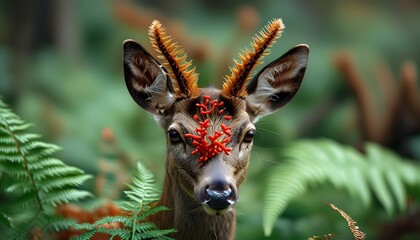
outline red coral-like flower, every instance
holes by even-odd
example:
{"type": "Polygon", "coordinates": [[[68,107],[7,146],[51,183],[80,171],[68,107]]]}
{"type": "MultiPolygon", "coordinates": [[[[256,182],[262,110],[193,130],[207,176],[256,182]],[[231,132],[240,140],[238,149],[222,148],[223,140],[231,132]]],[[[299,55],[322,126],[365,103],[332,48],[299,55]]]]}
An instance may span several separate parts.
{"type": "MultiPolygon", "coordinates": [[[[200,154],[199,160],[200,166],[204,165],[209,159],[222,152],[223,152],[228,156],[232,150],[225,145],[231,141],[231,127],[227,126],[224,124],[220,124],[221,131],[215,131],[214,135],[209,135],[207,130],[210,126],[210,120],[208,117],[208,115],[216,111],[219,115],[223,113],[225,109],[223,108],[224,102],[222,101],[214,100],[210,101],[210,96],[203,96],[205,103],[197,103],[196,106],[200,108],[199,113],[202,116],[206,117],[204,121],[200,121],[198,115],[194,115],[193,119],[199,123],[199,127],[195,129],[197,135],[191,134],[185,134],[185,137],[192,138],[192,143],[196,148],[192,152],[192,154],[200,154]]],[[[230,121],[233,116],[228,115],[223,118],[230,121]]]]}

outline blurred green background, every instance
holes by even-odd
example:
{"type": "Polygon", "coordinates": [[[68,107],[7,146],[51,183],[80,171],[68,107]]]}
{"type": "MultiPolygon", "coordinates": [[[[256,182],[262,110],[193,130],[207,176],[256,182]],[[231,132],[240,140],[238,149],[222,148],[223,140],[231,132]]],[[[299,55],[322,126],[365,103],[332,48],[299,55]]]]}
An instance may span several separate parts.
{"type": "MultiPolygon", "coordinates": [[[[175,1],[161,0],[104,1],[100,0],[58,0],[0,1],[0,96],[24,119],[35,124],[32,131],[42,133],[45,140],[63,147],[59,157],[67,163],[81,168],[95,175],[99,174],[102,159],[112,158],[121,159],[127,169],[138,158],[155,173],[158,183],[162,182],[166,148],[164,133],[149,115],[138,107],[128,94],[124,83],[122,67],[122,41],[129,38],[137,40],[152,52],[146,31],[153,19],[158,19],[166,26],[168,31],[185,49],[200,74],[199,86],[220,85],[234,57],[249,44],[251,37],[272,18],[282,18],[287,28],[264,62],[270,62],[298,43],[307,43],[311,49],[308,67],[304,81],[296,97],[282,110],[261,120],[257,123],[258,135],[255,141],[251,164],[246,182],[241,186],[238,207],[237,239],[263,239],[261,213],[266,171],[274,164],[279,163],[278,152],[291,141],[302,138],[330,138],[359,148],[365,140],[376,141],[397,152],[418,162],[420,158],[420,120],[406,113],[388,114],[387,110],[393,95],[388,91],[383,90],[375,79],[382,76],[391,80],[395,92],[399,92],[401,67],[409,60],[414,67],[420,64],[420,2],[414,0],[380,1],[347,0],[341,1],[296,1],[256,0],[240,1],[204,0],[200,1],[184,0],[175,1]],[[371,117],[379,124],[387,118],[404,118],[376,131],[389,133],[387,137],[369,138],[371,130],[362,128],[358,102],[346,76],[338,67],[338,59],[353,59],[353,66],[364,79],[375,106],[371,117]]],[[[335,233],[344,240],[352,236],[344,221],[334,212],[324,205],[322,201],[332,202],[350,214],[368,234],[369,239],[375,238],[385,223],[393,220],[379,206],[365,209],[345,193],[329,187],[318,188],[293,202],[276,224],[271,239],[305,239],[313,235],[335,233]]],[[[91,180],[89,188],[94,191],[95,182],[91,180]]],[[[399,109],[407,107],[403,100],[399,109]]]]}

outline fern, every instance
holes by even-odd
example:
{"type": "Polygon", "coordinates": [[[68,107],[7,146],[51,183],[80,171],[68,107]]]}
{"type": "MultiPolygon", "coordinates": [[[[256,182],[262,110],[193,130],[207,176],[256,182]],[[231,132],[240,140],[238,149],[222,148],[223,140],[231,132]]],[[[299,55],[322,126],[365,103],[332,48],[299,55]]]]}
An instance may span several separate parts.
{"type": "Polygon", "coordinates": [[[120,203],[121,208],[127,212],[127,216],[107,216],[93,223],[84,223],[78,224],[74,227],[79,230],[87,230],[84,234],[79,235],[76,239],[80,240],[89,239],[97,233],[104,233],[110,235],[111,238],[117,236],[123,239],[172,239],[166,235],[176,232],[174,229],[169,229],[161,230],[153,223],[147,221],[148,217],[162,211],[169,210],[163,206],[153,206],[153,203],[158,200],[160,195],[155,185],[153,174],[139,162],[137,164],[136,170],[133,175],[132,185],[129,185],[129,190],[124,192],[128,199],[120,203]],[[108,228],[103,226],[115,226],[116,223],[120,223],[120,227],[108,228]]]}
{"type": "Polygon", "coordinates": [[[277,218],[284,210],[289,202],[315,185],[330,183],[336,188],[347,190],[352,197],[360,199],[365,207],[371,204],[373,195],[377,198],[389,215],[396,211],[395,206],[402,212],[406,207],[406,186],[420,186],[420,167],[402,160],[399,156],[373,143],[366,143],[366,155],[362,154],[350,146],[343,146],[331,140],[303,140],[293,144],[282,152],[282,157],[284,161],[273,169],[268,176],[268,180],[263,213],[263,223],[265,235],[270,235],[277,218]]]}
{"type": "Polygon", "coordinates": [[[49,227],[52,223],[49,219],[52,218],[54,207],[59,204],[81,199],[91,195],[88,191],[74,189],[78,186],[91,177],[81,170],[67,165],[60,160],[51,156],[60,149],[55,145],[41,142],[38,135],[26,132],[30,125],[22,120],[6,106],[4,102],[0,100],[0,172],[1,180],[0,189],[6,196],[7,202],[1,202],[5,208],[1,211],[9,210],[9,214],[1,213],[1,219],[4,226],[8,228],[7,233],[11,234],[15,237],[20,237],[24,238],[28,232],[35,226],[49,227]]]}

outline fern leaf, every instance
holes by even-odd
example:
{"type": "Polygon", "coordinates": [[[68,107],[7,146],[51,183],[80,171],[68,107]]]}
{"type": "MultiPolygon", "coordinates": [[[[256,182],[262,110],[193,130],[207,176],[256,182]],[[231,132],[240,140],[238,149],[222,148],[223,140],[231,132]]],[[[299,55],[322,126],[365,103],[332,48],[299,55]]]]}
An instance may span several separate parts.
{"type": "Polygon", "coordinates": [[[368,172],[370,172],[370,181],[373,192],[374,192],[378,199],[384,207],[386,209],[390,212],[394,210],[393,207],[393,202],[391,194],[388,190],[387,187],[385,179],[382,173],[379,169],[372,169],[368,172]]]}
{"type": "Polygon", "coordinates": [[[41,195],[42,199],[41,200],[43,204],[49,205],[55,207],[59,204],[66,203],[68,203],[72,201],[76,201],[81,199],[86,198],[91,196],[91,193],[87,191],[80,190],[74,189],[59,189],[61,190],[50,192],[45,192],[41,195]]]}
{"type": "Polygon", "coordinates": [[[338,189],[344,189],[354,198],[358,199],[367,207],[371,202],[372,194],[378,199],[388,214],[393,214],[396,205],[400,211],[405,210],[406,186],[411,185],[420,186],[420,167],[403,160],[398,156],[372,143],[366,144],[366,154],[363,155],[351,147],[341,145],[331,140],[303,140],[293,144],[280,154],[284,161],[273,169],[268,176],[268,180],[263,215],[264,234],[269,236],[277,218],[294,198],[318,185],[329,183],[338,189]]]}
{"type": "Polygon", "coordinates": [[[64,166],[58,166],[54,167],[44,168],[37,170],[32,171],[35,180],[40,181],[47,179],[57,178],[61,178],[66,176],[69,175],[74,175],[81,174],[84,172],[79,169],[74,167],[68,166],[62,165],[64,166]]]}
{"type": "Polygon", "coordinates": [[[71,239],[73,240],[87,240],[92,239],[93,236],[98,233],[99,229],[93,229],[95,230],[84,232],[86,233],[81,234],[74,238],[71,239]]]}
{"type": "Polygon", "coordinates": [[[55,154],[61,147],[41,141],[39,134],[26,133],[31,124],[26,123],[10,110],[4,102],[0,100],[0,173],[5,180],[3,185],[5,191],[8,195],[8,199],[11,203],[4,203],[11,207],[9,211],[15,212],[15,214],[10,214],[11,221],[18,226],[14,235],[25,237],[27,231],[31,229],[34,225],[48,227],[49,221],[53,208],[58,204],[81,199],[92,195],[88,192],[73,188],[78,186],[91,177],[78,168],[69,166],[51,155],[55,154]]]}
{"type": "Polygon", "coordinates": [[[60,160],[55,158],[47,157],[45,158],[34,160],[30,167],[30,170],[35,171],[47,168],[60,167],[66,165],[60,160]]]}
{"type": "Polygon", "coordinates": [[[55,232],[59,232],[59,231],[68,229],[74,227],[76,224],[75,220],[71,219],[61,218],[63,217],[55,215],[51,217],[50,216],[48,225],[45,229],[46,231],[50,230],[55,232]]]}
{"type": "Polygon", "coordinates": [[[144,209],[141,215],[138,219],[139,221],[143,221],[147,219],[150,216],[155,215],[155,214],[160,212],[169,210],[170,209],[164,206],[156,206],[149,209],[145,210],[144,209]]]}
{"type": "Polygon", "coordinates": [[[168,235],[171,234],[175,232],[175,230],[171,229],[162,230],[158,229],[154,229],[156,230],[152,230],[144,232],[142,235],[138,235],[135,239],[173,239],[166,236],[164,235],[168,235]]]}
{"type": "Polygon", "coordinates": [[[11,218],[6,215],[5,214],[0,212],[0,222],[5,226],[9,228],[13,228],[13,225],[11,221],[11,218]]]}
{"type": "Polygon", "coordinates": [[[119,229],[103,229],[103,233],[107,233],[107,234],[111,235],[111,239],[117,236],[123,239],[129,239],[131,235],[130,236],[131,232],[129,229],[121,228],[117,228],[119,229]]]}
{"type": "Polygon", "coordinates": [[[104,233],[109,235],[112,237],[117,236],[123,239],[172,239],[166,236],[167,235],[175,232],[175,229],[160,229],[153,223],[147,221],[148,217],[162,211],[167,210],[167,208],[163,206],[157,206],[151,207],[152,203],[158,200],[159,196],[159,192],[155,186],[153,174],[138,161],[135,172],[133,174],[132,184],[127,186],[130,189],[124,192],[128,198],[119,205],[127,212],[127,216],[107,216],[98,220],[94,223],[81,223],[73,226],[75,229],[88,231],[83,234],[78,236],[76,239],[81,240],[89,239],[98,233],[104,233]],[[103,226],[115,226],[115,223],[121,223],[123,226],[119,228],[106,228],[103,226]]]}
{"type": "Polygon", "coordinates": [[[31,192],[33,189],[33,185],[28,182],[19,182],[14,184],[13,184],[6,188],[5,191],[8,192],[15,192],[17,190],[22,191],[24,193],[31,192]]]}
{"type": "Polygon", "coordinates": [[[95,229],[104,224],[107,224],[119,222],[124,224],[125,225],[131,224],[130,223],[130,218],[129,218],[125,216],[107,216],[98,220],[94,223],[90,224],[91,223],[83,223],[76,227],[76,229],[80,229],[80,230],[84,229],[89,230],[95,229]]]}
{"type": "MultiPolygon", "coordinates": [[[[405,177],[406,172],[401,170],[409,170],[405,167],[409,165],[401,165],[398,156],[382,148],[377,145],[369,143],[366,147],[366,152],[370,162],[375,163],[376,168],[371,170],[375,173],[371,176],[375,176],[382,174],[382,179],[383,179],[377,189],[373,188],[378,198],[387,210],[389,209],[388,213],[391,213],[394,209],[393,200],[393,196],[397,203],[399,210],[402,211],[406,209],[406,192],[404,186],[404,182],[408,185],[420,185],[419,182],[413,182],[405,181],[405,177]],[[387,193],[387,187],[388,187],[392,190],[387,193]],[[382,152],[386,152],[386,154],[382,154],[382,152]],[[383,162],[387,162],[386,166],[383,162]],[[378,170],[381,173],[377,173],[378,170]],[[400,167],[404,167],[403,169],[400,167]]],[[[417,175],[418,175],[420,171],[417,171],[417,175]]],[[[416,169],[415,167],[411,169],[416,169]]]]}
{"type": "Polygon", "coordinates": [[[136,212],[139,212],[144,205],[148,205],[153,202],[159,199],[160,196],[158,188],[155,186],[153,174],[138,161],[136,170],[133,176],[133,181],[132,185],[129,185],[130,190],[124,191],[124,192],[131,201],[128,201],[122,204],[123,209],[136,212]]]}
{"type": "Polygon", "coordinates": [[[50,192],[51,190],[58,189],[62,189],[63,187],[78,186],[82,184],[91,177],[87,175],[75,175],[73,176],[67,176],[57,179],[52,179],[54,180],[45,179],[45,180],[39,182],[43,185],[43,189],[47,192],[50,192]]]}

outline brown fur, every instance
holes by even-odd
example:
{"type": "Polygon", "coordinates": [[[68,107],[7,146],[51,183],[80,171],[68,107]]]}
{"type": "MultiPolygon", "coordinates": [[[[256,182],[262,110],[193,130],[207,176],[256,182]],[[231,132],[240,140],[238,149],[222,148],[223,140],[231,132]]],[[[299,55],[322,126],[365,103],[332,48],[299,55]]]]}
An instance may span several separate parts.
{"type": "MultiPolygon", "coordinates": [[[[179,231],[173,236],[177,239],[234,239],[236,214],[234,209],[222,215],[208,215],[203,209],[202,204],[195,199],[194,194],[194,186],[199,186],[205,179],[201,178],[209,174],[224,174],[232,177],[237,187],[244,181],[249,159],[249,154],[243,159],[238,158],[239,153],[239,148],[246,147],[249,153],[252,146],[241,146],[239,139],[243,133],[244,129],[239,129],[247,124],[251,124],[245,112],[246,108],[244,100],[239,99],[231,100],[225,100],[227,111],[235,116],[231,125],[235,127],[232,128],[233,137],[231,145],[234,151],[228,156],[223,154],[223,159],[214,159],[204,166],[200,167],[197,161],[197,157],[193,155],[189,156],[187,161],[182,161],[175,159],[170,149],[166,162],[166,172],[162,197],[158,203],[160,205],[164,205],[171,209],[156,215],[151,219],[162,228],[175,228],[179,231]]],[[[160,123],[163,128],[167,129],[177,123],[183,123],[187,128],[189,132],[193,132],[193,126],[198,125],[192,118],[190,110],[201,97],[197,99],[182,100],[174,104],[173,116],[169,116],[163,117],[160,123]]],[[[215,89],[202,89],[202,95],[210,95],[212,99],[220,99],[220,91],[215,89]]],[[[212,119],[214,124],[227,123],[227,120],[215,114],[212,119]]],[[[188,154],[193,150],[192,146],[186,146],[188,154]]]]}
{"type": "Polygon", "coordinates": [[[246,87],[246,83],[253,68],[259,63],[259,59],[266,54],[266,50],[280,34],[283,28],[281,20],[277,19],[267,25],[266,32],[261,32],[253,42],[253,52],[249,52],[241,57],[242,63],[237,65],[222,90],[210,88],[198,88],[194,77],[188,80],[189,72],[184,77],[171,71],[186,70],[186,65],[172,68],[172,63],[183,61],[183,57],[177,57],[177,48],[164,33],[158,22],[154,22],[151,27],[152,43],[164,56],[170,68],[169,73],[135,41],[127,39],[124,43],[124,72],[126,84],[133,99],[144,109],[152,114],[167,134],[167,147],[166,172],[162,197],[158,204],[168,206],[171,210],[159,213],[149,219],[162,228],[175,228],[179,231],[173,236],[177,239],[216,239],[227,240],[234,239],[236,214],[234,205],[238,197],[238,188],[245,179],[253,143],[252,138],[255,127],[253,123],[259,118],[280,108],[294,96],[300,85],[306,68],[309,50],[306,45],[296,46],[261,70],[246,87]],[[230,127],[230,141],[223,143],[231,152],[220,152],[207,159],[204,164],[198,162],[199,156],[193,153],[196,147],[193,143],[190,135],[194,135],[200,124],[192,117],[200,111],[196,104],[204,102],[204,96],[209,96],[211,100],[223,102],[224,112],[220,114],[216,111],[207,114],[199,114],[201,118],[208,118],[210,125],[205,128],[208,133],[207,138],[214,135],[216,131],[220,131],[222,124],[230,127]],[[229,192],[222,205],[214,202],[209,193],[216,191],[222,194],[229,192]],[[150,60],[137,63],[140,56],[150,60]],[[230,120],[225,116],[233,116],[230,120]]]}

